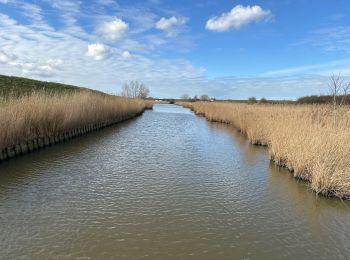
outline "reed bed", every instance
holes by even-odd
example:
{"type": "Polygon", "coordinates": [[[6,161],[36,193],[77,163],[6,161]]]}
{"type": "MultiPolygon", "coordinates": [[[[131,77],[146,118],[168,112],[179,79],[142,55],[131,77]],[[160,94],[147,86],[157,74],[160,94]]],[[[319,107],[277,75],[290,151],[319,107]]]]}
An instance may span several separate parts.
{"type": "Polygon", "coordinates": [[[334,111],[328,105],[292,105],[258,104],[222,103],[214,102],[198,102],[192,103],[186,102],[178,104],[191,108],[198,114],[205,116],[209,120],[231,124],[248,137],[249,141],[253,144],[264,145],[268,146],[270,157],[278,165],[287,167],[296,177],[310,182],[310,186],[316,193],[328,196],[335,196],[346,199],[350,199],[350,107],[341,107],[334,111]]]}
{"type": "Polygon", "coordinates": [[[144,101],[119,97],[88,91],[79,91],[65,94],[51,94],[39,92],[19,97],[12,97],[0,98],[0,151],[8,147],[27,142],[39,137],[55,136],[90,125],[101,123],[108,123],[130,118],[140,113],[146,108],[150,108],[153,105],[144,101]]]}

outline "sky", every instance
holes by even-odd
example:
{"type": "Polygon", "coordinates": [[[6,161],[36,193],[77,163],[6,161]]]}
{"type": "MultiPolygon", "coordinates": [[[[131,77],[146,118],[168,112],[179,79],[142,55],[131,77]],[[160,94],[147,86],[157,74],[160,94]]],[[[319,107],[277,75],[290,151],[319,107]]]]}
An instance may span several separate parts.
{"type": "Polygon", "coordinates": [[[271,99],[295,99],[301,96],[327,94],[329,78],[332,74],[340,74],[346,78],[350,76],[350,4],[349,0],[216,0],[145,0],[141,1],[123,0],[87,0],[82,1],[54,0],[0,0],[0,74],[19,76],[48,81],[59,82],[92,88],[113,94],[120,93],[122,85],[132,80],[139,80],[150,88],[151,96],[161,98],[177,98],[185,94],[192,96],[205,94],[219,99],[245,99],[252,96],[271,99]]]}

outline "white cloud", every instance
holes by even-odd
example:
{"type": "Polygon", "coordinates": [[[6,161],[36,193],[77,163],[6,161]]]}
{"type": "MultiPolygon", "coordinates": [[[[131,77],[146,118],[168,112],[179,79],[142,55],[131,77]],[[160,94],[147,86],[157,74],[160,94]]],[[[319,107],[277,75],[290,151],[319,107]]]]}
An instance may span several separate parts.
{"type": "Polygon", "coordinates": [[[17,69],[25,76],[31,76],[48,77],[52,76],[56,70],[60,69],[60,67],[63,63],[63,61],[59,59],[49,59],[42,61],[36,62],[36,63],[23,60],[20,59],[15,55],[7,53],[4,51],[0,51],[0,63],[6,66],[12,68],[10,70],[17,69]]]}
{"type": "Polygon", "coordinates": [[[298,46],[309,45],[323,49],[325,51],[333,52],[334,51],[350,53],[350,26],[338,26],[336,27],[331,27],[318,29],[313,31],[303,40],[293,44],[290,46],[298,46]]]}
{"type": "MultiPolygon", "coordinates": [[[[296,98],[301,95],[318,94],[320,90],[327,88],[328,76],[317,75],[311,76],[301,75],[286,76],[282,72],[258,77],[236,78],[220,78],[208,79],[204,68],[193,66],[190,61],[182,59],[166,59],[159,56],[158,49],[169,48],[170,43],[174,49],[179,47],[179,41],[183,40],[183,35],[175,41],[160,34],[138,34],[130,31],[129,35],[116,44],[112,43],[107,45],[101,43],[93,44],[101,41],[94,35],[86,34],[86,38],[67,29],[68,24],[63,23],[63,28],[57,29],[46,26],[32,26],[39,22],[34,20],[32,24],[23,24],[6,15],[0,13],[0,74],[22,76],[59,82],[88,87],[111,93],[117,93],[125,82],[135,79],[142,81],[150,88],[154,97],[178,97],[185,93],[192,95],[206,94],[219,98],[247,98],[253,94],[258,98],[265,96],[267,98],[296,98]],[[129,46],[140,48],[137,52],[129,46]]],[[[92,22],[102,21],[111,21],[109,16],[97,17],[90,15],[92,22]]],[[[320,68],[307,71],[315,73],[329,68],[320,68]]],[[[331,67],[333,69],[344,67],[344,63],[331,67]]],[[[79,12],[76,19],[87,14],[79,12]]],[[[137,25],[126,16],[132,25],[137,25]]],[[[153,28],[156,20],[154,19],[153,28]]]]}
{"type": "Polygon", "coordinates": [[[43,19],[42,10],[40,6],[34,4],[26,3],[22,3],[21,2],[20,7],[23,11],[23,15],[31,19],[36,22],[41,22],[43,19]]]}
{"type": "Polygon", "coordinates": [[[272,16],[271,11],[262,9],[260,6],[247,6],[237,5],[228,13],[224,13],[218,17],[214,17],[208,20],[206,24],[206,29],[219,32],[229,31],[227,30],[234,29],[239,30],[243,26],[253,22],[268,21],[272,16]]]}
{"type": "Polygon", "coordinates": [[[174,26],[178,25],[179,21],[176,17],[172,16],[171,18],[167,19],[163,17],[156,23],[156,28],[162,30],[167,30],[174,26]]]}
{"type": "Polygon", "coordinates": [[[7,64],[9,64],[17,59],[17,57],[15,55],[4,52],[6,51],[1,51],[0,49],[0,63],[7,64]]]}
{"type": "Polygon", "coordinates": [[[104,38],[111,41],[115,41],[119,40],[125,36],[125,34],[129,28],[129,25],[122,20],[118,18],[117,18],[112,21],[106,22],[99,26],[98,31],[104,38]]]}
{"type": "Polygon", "coordinates": [[[195,67],[187,60],[165,59],[160,57],[154,52],[139,54],[130,53],[128,48],[117,47],[113,45],[108,46],[101,43],[91,44],[93,40],[97,40],[93,35],[89,40],[62,30],[58,31],[53,28],[24,25],[5,15],[0,15],[0,50],[3,57],[0,66],[1,75],[13,75],[53,81],[88,87],[116,94],[124,83],[134,79],[138,79],[150,87],[154,96],[165,97],[177,96],[185,92],[184,88],[192,82],[204,77],[204,69],[195,67]],[[16,55],[17,59],[12,60],[8,54],[16,55]]]}
{"type": "Polygon", "coordinates": [[[337,60],[324,63],[308,65],[301,66],[282,69],[266,72],[261,76],[274,77],[284,76],[311,75],[321,75],[327,77],[331,76],[329,75],[340,73],[345,76],[350,76],[350,59],[343,59],[341,60],[337,60]]]}
{"type": "Polygon", "coordinates": [[[5,26],[3,27],[9,26],[13,26],[17,24],[17,22],[16,21],[12,19],[8,16],[4,14],[0,13],[0,19],[1,23],[0,25],[5,26]]]}
{"type": "Polygon", "coordinates": [[[174,36],[178,34],[182,26],[186,24],[187,20],[186,18],[178,18],[174,16],[173,16],[169,18],[168,19],[163,17],[156,23],[155,27],[160,30],[162,30],[166,32],[168,36],[174,36]]]}
{"type": "Polygon", "coordinates": [[[46,63],[42,64],[32,63],[17,63],[16,66],[21,69],[24,76],[38,76],[44,78],[53,76],[55,72],[55,68],[46,63]]]}
{"type": "Polygon", "coordinates": [[[96,4],[97,3],[101,5],[111,5],[115,3],[115,1],[113,0],[96,0],[96,4]]]}
{"type": "Polygon", "coordinates": [[[127,60],[131,58],[132,56],[129,51],[123,51],[121,55],[123,59],[127,60]]]}
{"type": "Polygon", "coordinates": [[[62,0],[44,0],[49,3],[52,7],[65,12],[76,13],[78,13],[80,10],[80,6],[81,2],[80,1],[62,0]]]}
{"type": "Polygon", "coordinates": [[[6,0],[0,0],[0,3],[2,4],[6,4],[10,1],[6,0]]]}
{"type": "Polygon", "coordinates": [[[86,55],[93,58],[94,59],[98,61],[101,60],[105,59],[107,57],[108,51],[105,45],[101,44],[90,44],[89,43],[88,48],[86,55]]]}

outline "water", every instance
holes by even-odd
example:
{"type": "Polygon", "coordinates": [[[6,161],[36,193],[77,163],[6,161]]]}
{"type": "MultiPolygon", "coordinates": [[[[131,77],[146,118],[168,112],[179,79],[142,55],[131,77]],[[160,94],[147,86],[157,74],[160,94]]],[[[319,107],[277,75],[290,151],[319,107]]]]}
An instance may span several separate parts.
{"type": "Polygon", "coordinates": [[[209,122],[192,114],[189,110],[173,105],[156,105],[153,111],[148,111],[138,118],[20,158],[0,164],[0,259],[319,259],[350,259],[350,202],[318,197],[308,189],[307,184],[293,178],[289,172],[270,164],[265,148],[249,145],[246,139],[229,126],[209,122]]]}

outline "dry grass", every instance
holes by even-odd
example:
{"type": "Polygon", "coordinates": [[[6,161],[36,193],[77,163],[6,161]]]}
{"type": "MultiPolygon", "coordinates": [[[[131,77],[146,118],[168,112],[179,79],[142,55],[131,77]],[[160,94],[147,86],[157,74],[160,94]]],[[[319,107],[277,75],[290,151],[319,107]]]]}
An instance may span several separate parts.
{"type": "Polygon", "coordinates": [[[27,96],[23,96],[19,98],[0,98],[0,149],[25,142],[38,137],[49,136],[55,135],[93,124],[104,122],[113,122],[131,117],[152,105],[142,101],[95,93],[88,91],[79,91],[73,93],[57,94],[33,93],[27,96]]]}
{"type": "Polygon", "coordinates": [[[222,122],[231,124],[244,133],[253,144],[267,145],[271,158],[279,165],[287,167],[292,171],[295,177],[309,181],[313,190],[320,194],[350,199],[350,107],[338,108],[336,125],[334,125],[332,108],[325,105],[275,105],[224,103],[194,102],[196,103],[179,103],[183,105],[192,108],[196,113],[204,115],[209,120],[222,122]]]}

